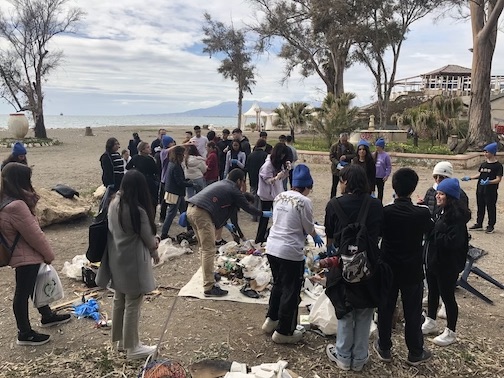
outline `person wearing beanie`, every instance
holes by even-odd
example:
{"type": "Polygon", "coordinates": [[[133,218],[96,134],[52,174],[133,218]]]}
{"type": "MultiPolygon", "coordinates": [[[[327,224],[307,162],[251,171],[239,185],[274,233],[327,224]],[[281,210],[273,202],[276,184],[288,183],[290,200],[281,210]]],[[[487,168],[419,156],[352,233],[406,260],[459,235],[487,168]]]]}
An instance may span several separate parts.
{"type": "Polygon", "coordinates": [[[307,197],[313,186],[313,180],[308,166],[300,164],[293,169],[293,180],[291,189],[277,195],[273,202],[273,223],[267,239],[267,257],[270,265],[273,278],[273,282],[266,319],[262,327],[264,332],[272,335],[273,342],[280,344],[296,343],[302,339],[303,333],[296,329],[298,314],[298,308],[303,280],[304,264],[304,255],[303,250],[305,243],[306,235],[311,234],[316,246],[322,246],[323,242],[321,237],[316,233],[313,218],[313,208],[311,200],[307,197]]]}
{"type": "Polygon", "coordinates": [[[359,140],[357,148],[357,156],[352,160],[352,164],[356,164],[361,166],[365,170],[368,183],[369,187],[369,192],[370,194],[375,191],[376,171],[376,165],[372,155],[369,148],[369,143],[365,140],[359,140]]]}
{"type": "Polygon", "coordinates": [[[334,143],[331,147],[329,156],[331,161],[332,183],[330,198],[336,197],[337,192],[337,188],[339,184],[339,167],[341,167],[340,163],[347,163],[344,165],[351,163],[352,159],[356,156],[354,147],[348,140],[348,133],[341,133],[338,142],[334,143]]]}
{"type": "Polygon", "coordinates": [[[0,170],[8,164],[8,163],[15,162],[27,165],[27,161],[26,157],[27,151],[23,144],[19,141],[14,143],[11,154],[3,161],[0,170]]]}
{"type": "Polygon", "coordinates": [[[471,219],[471,213],[464,202],[459,200],[460,196],[460,187],[459,180],[455,178],[445,178],[437,187],[436,199],[439,210],[436,214],[434,229],[428,237],[426,244],[425,259],[426,276],[428,287],[428,312],[422,327],[422,334],[438,334],[438,325],[436,319],[440,296],[445,306],[447,325],[442,332],[431,341],[440,346],[447,346],[457,341],[456,328],[458,317],[458,307],[455,296],[455,290],[459,274],[464,268],[466,262],[469,239],[466,223],[471,219]]]}
{"type": "Polygon", "coordinates": [[[385,152],[385,140],[382,138],[380,138],[375,142],[376,150],[373,157],[374,157],[376,168],[376,172],[375,179],[377,191],[377,198],[383,202],[384,187],[385,183],[390,175],[392,169],[391,160],[389,154],[385,152]]]}
{"type": "Polygon", "coordinates": [[[496,206],[498,194],[498,187],[503,175],[503,167],[496,157],[498,146],[495,142],[487,145],[484,149],[485,160],[480,166],[478,170],[478,174],[471,176],[464,176],[461,181],[477,180],[476,196],[477,204],[477,216],[476,223],[468,229],[475,231],[482,230],[485,212],[488,211],[488,224],[485,230],[486,233],[493,233],[497,215],[496,206]]]}

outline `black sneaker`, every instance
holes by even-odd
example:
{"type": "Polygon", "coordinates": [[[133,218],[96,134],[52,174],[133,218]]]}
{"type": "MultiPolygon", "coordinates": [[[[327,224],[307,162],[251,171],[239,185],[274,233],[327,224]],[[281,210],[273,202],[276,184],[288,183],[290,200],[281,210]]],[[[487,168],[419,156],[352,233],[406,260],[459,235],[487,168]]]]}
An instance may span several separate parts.
{"type": "Polygon", "coordinates": [[[490,226],[487,226],[485,232],[485,233],[490,234],[494,233],[494,227],[490,226]]]}
{"type": "Polygon", "coordinates": [[[380,348],[379,344],[379,340],[377,338],[373,344],[373,348],[377,355],[380,360],[384,362],[391,362],[392,360],[390,348],[389,350],[384,350],[380,348]]]}
{"type": "Polygon", "coordinates": [[[16,340],[17,345],[33,346],[42,345],[46,343],[50,340],[50,335],[42,334],[36,332],[32,330],[32,331],[29,332],[24,334],[20,333],[18,333],[17,342],[16,340]]]}
{"type": "Polygon", "coordinates": [[[225,296],[229,293],[227,292],[229,291],[221,289],[219,286],[214,285],[212,288],[212,289],[205,291],[204,292],[205,297],[220,297],[225,296]]]}
{"type": "Polygon", "coordinates": [[[223,239],[220,240],[215,242],[216,247],[217,246],[221,246],[227,244],[227,241],[223,239]]]}
{"type": "Polygon", "coordinates": [[[415,356],[409,355],[407,360],[407,364],[412,366],[416,366],[424,362],[428,361],[432,357],[432,353],[428,350],[424,349],[421,355],[419,356],[415,356]]]}
{"type": "Polygon", "coordinates": [[[71,319],[71,315],[69,314],[59,314],[53,313],[50,317],[46,318],[42,318],[41,323],[41,327],[49,327],[69,322],[71,319]]]}
{"type": "Polygon", "coordinates": [[[476,231],[483,230],[483,229],[482,225],[478,224],[474,224],[473,226],[469,227],[469,230],[474,230],[476,231]]]}

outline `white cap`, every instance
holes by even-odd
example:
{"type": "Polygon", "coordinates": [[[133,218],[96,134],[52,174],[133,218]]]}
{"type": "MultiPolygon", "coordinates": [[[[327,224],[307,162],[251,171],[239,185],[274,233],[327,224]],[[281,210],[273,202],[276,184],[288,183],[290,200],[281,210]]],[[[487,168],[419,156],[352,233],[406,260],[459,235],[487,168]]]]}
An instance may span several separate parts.
{"type": "Polygon", "coordinates": [[[453,176],[453,167],[451,163],[447,161],[443,161],[438,163],[434,167],[432,175],[441,175],[450,178],[453,176]]]}

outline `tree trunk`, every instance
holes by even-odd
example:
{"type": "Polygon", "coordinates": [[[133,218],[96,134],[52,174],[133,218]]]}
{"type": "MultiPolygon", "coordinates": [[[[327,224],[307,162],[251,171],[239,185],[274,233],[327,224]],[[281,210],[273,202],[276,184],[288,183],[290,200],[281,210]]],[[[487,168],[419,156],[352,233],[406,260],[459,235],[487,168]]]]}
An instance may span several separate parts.
{"type": "Polygon", "coordinates": [[[334,94],[336,98],[340,97],[344,92],[344,72],[346,64],[347,57],[347,53],[343,54],[339,54],[336,56],[335,69],[336,70],[334,80],[334,94]]]}
{"type": "Polygon", "coordinates": [[[47,138],[47,136],[44,119],[43,111],[40,111],[40,114],[34,116],[35,124],[34,133],[35,131],[35,137],[38,138],[43,138],[43,139],[47,138]]]}
{"type": "Polygon", "coordinates": [[[242,115],[242,106],[243,96],[243,92],[240,88],[239,90],[238,105],[238,128],[241,129],[242,115]]]}

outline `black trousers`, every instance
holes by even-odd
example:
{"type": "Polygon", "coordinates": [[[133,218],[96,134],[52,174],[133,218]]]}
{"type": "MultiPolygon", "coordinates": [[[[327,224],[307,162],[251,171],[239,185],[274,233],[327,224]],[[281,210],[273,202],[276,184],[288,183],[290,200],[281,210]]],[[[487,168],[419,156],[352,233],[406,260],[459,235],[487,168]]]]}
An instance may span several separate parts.
{"type": "Polygon", "coordinates": [[[494,227],[496,220],[496,204],[498,196],[497,190],[493,188],[488,187],[479,189],[476,194],[477,204],[477,219],[476,223],[479,225],[483,225],[483,222],[485,214],[485,209],[488,213],[488,226],[494,227]]]}
{"type": "Polygon", "coordinates": [[[383,201],[384,187],[385,183],[383,180],[383,178],[377,178],[376,177],[375,182],[377,193],[377,198],[381,201],[383,201]]]}
{"type": "Polygon", "coordinates": [[[165,200],[164,198],[165,194],[165,185],[164,183],[160,183],[159,194],[160,214],[160,221],[164,221],[166,214],[168,205],[165,200]]]}
{"type": "MultiPolygon", "coordinates": [[[[269,218],[260,216],[259,222],[255,240],[255,244],[256,243],[266,242],[266,236],[269,220],[269,218]]],[[[271,211],[273,207],[273,201],[265,201],[261,200],[261,210],[264,211],[271,211]]]]}
{"type": "Polygon", "coordinates": [[[332,183],[330,199],[332,199],[335,195],[336,197],[337,189],[337,188],[339,184],[339,176],[333,174],[332,177],[332,183]]]}
{"type": "MultiPolygon", "coordinates": [[[[16,286],[13,301],[13,310],[16,320],[17,326],[19,333],[27,333],[32,330],[29,319],[29,314],[28,301],[30,297],[32,297],[35,284],[40,266],[40,264],[35,264],[31,265],[26,265],[15,268],[15,276],[16,286]]],[[[37,309],[44,319],[52,315],[52,311],[49,306],[46,305],[37,309]]]]}
{"type": "Polygon", "coordinates": [[[267,254],[268,261],[270,265],[273,278],[273,286],[271,291],[267,316],[273,321],[280,320],[276,331],[281,334],[286,335],[292,335],[296,327],[298,319],[298,307],[301,300],[300,294],[303,281],[304,265],[304,261],[294,261],[283,259],[267,254]]]}
{"type": "Polygon", "coordinates": [[[428,317],[432,319],[436,319],[439,303],[439,296],[443,300],[446,309],[447,323],[447,327],[454,332],[456,331],[456,325],[458,318],[458,307],[455,296],[455,290],[458,277],[458,273],[444,271],[439,274],[427,271],[426,275],[428,288],[428,317]]]}
{"type": "Polygon", "coordinates": [[[405,341],[409,351],[409,356],[418,356],[422,354],[424,342],[423,336],[421,328],[422,324],[422,306],[423,282],[419,283],[415,285],[401,286],[394,281],[385,303],[381,303],[378,309],[378,322],[379,344],[380,348],[384,350],[390,350],[392,346],[391,338],[393,313],[395,309],[399,292],[401,292],[405,322],[405,341]]]}

